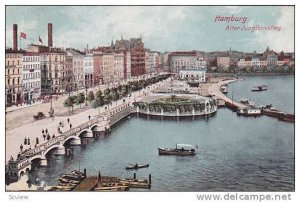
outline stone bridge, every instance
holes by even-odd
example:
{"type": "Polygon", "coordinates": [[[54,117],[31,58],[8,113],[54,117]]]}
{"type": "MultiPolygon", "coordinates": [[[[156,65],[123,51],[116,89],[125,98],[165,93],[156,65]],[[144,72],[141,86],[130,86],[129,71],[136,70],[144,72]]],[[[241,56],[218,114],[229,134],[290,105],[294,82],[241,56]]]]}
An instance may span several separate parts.
{"type": "Polygon", "coordinates": [[[9,159],[7,173],[10,181],[17,181],[20,177],[31,169],[32,161],[36,160],[40,161],[41,166],[47,166],[47,160],[46,156],[50,151],[57,155],[66,155],[66,143],[69,143],[71,145],[78,145],[82,144],[82,138],[93,138],[96,131],[107,131],[113,125],[134,111],[133,109],[132,103],[125,103],[119,106],[111,108],[107,111],[93,119],[76,127],[56,136],[49,141],[21,154],[15,161],[13,158],[9,159]]]}

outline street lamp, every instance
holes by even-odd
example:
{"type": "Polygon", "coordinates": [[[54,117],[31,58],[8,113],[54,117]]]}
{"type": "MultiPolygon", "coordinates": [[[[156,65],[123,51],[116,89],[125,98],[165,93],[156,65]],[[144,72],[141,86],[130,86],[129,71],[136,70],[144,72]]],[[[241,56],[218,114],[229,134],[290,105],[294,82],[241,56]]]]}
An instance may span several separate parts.
{"type": "MultiPolygon", "coordinates": [[[[52,98],[53,90],[51,85],[50,100],[51,98],[50,103],[50,109],[48,113],[49,113],[49,116],[53,118],[54,116],[54,111],[52,103],[52,98]]],[[[52,84],[52,80],[51,78],[51,82],[52,84]]]]}
{"type": "Polygon", "coordinates": [[[87,91],[88,87],[86,85],[85,87],[85,105],[87,106],[88,105],[87,102],[87,91]]]}

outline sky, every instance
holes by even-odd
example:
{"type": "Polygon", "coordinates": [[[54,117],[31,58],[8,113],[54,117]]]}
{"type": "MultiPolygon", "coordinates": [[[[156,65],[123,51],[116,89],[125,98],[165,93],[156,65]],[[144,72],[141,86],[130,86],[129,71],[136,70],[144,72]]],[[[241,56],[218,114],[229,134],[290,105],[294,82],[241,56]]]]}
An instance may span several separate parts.
{"type": "Polygon", "coordinates": [[[43,40],[43,44],[47,45],[47,25],[50,21],[53,25],[53,38],[54,46],[61,47],[71,47],[79,49],[85,48],[88,44],[90,48],[110,45],[112,40],[117,40],[122,38],[127,39],[134,37],[142,37],[146,48],[160,52],[173,51],[193,50],[206,51],[225,51],[230,49],[248,52],[263,52],[268,45],[272,50],[290,52],[294,52],[294,7],[290,6],[6,6],[6,47],[12,47],[12,30],[13,24],[18,24],[18,32],[24,32],[28,35],[26,40],[22,39],[21,46],[24,50],[27,44],[34,43],[38,44],[39,37],[43,40]],[[227,25],[243,28],[243,26],[249,27],[256,26],[275,26],[280,27],[280,31],[265,30],[253,31],[231,30],[226,30],[227,25]],[[217,16],[228,17],[240,17],[247,18],[246,22],[239,21],[235,22],[215,21],[217,16]]]}

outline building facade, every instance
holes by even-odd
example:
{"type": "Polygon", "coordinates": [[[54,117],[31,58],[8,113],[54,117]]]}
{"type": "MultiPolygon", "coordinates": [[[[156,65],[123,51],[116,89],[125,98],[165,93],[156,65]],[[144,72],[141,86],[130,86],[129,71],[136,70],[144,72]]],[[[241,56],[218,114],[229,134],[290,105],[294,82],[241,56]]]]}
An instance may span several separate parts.
{"type": "Polygon", "coordinates": [[[74,85],[74,81],[73,66],[73,56],[66,55],[65,58],[65,78],[64,76],[65,90],[66,92],[70,92],[74,90],[75,89],[74,85]]]}
{"type": "Polygon", "coordinates": [[[87,53],[84,57],[84,64],[83,68],[84,78],[84,83],[85,87],[89,87],[87,88],[94,86],[94,78],[93,74],[94,70],[93,61],[93,54],[89,53],[87,53]]]}
{"type": "Polygon", "coordinates": [[[228,56],[225,56],[221,57],[217,57],[217,66],[219,67],[223,67],[227,68],[230,67],[231,61],[230,57],[228,56]]]}
{"type": "Polygon", "coordinates": [[[103,71],[102,73],[103,67],[103,56],[102,52],[93,52],[93,73],[94,85],[98,85],[103,84],[103,71]]]}
{"type": "Polygon", "coordinates": [[[68,56],[72,56],[73,62],[73,88],[76,92],[76,90],[84,88],[85,83],[84,80],[83,66],[84,62],[84,54],[79,51],[72,49],[67,49],[66,53],[68,56]]]}
{"type": "Polygon", "coordinates": [[[23,89],[22,84],[22,57],[24,53],[24,52],[16,50],[9,49],[5,51],[5,90],[6,94],[5,96],[6,106],[16,105],[24,103],[23,102],[23,97],[22,93],[23,89]]]}
{"type": "Polygon", "coordinates": [[[103,54],[103,82],[106,84],[113,82],[114,78],[114,57],[113,53],[107,53],[103,54]]]}
{"type": "Polygon", "coordinates": [[[114,53],[114,82],[118,82],[124,80],[125,76],[124,75],[124,69],[126,68],[125,65],[125,56],[123,52],[118,52],[120,53],[115,52],[117,53],[114,53]]]}
{"type": "Polygon", "coordinates": [[[41,94],[41,76],[40,59],[40,55],[37,53],[30,53],[28,52],[23,55],[22,62],[22,67],[23,65],[22,72],[22,76],[23,94],[24,102],[28,104],[34,103],[35,102],[40,98],[41,94]]]}

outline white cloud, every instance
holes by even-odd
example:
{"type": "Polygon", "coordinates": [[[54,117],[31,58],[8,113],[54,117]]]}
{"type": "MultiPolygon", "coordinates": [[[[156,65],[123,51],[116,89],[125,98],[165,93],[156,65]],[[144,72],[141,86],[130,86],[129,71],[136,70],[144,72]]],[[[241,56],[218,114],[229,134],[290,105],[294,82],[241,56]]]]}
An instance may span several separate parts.
{"type": "Polygon", "coordinates": [[[285,6],[281,8],[281,15],[278,20],[277,19],[276,25],[282,27],[282,31],[276,32],[278,31],[260,31],[256,32],[257,37],[259,42],[261,45],[266,47],[269,46],[271,50],[272,49],[276,51],[279,51],[294,52],[294,7],[285,7],[285,6]]]}

